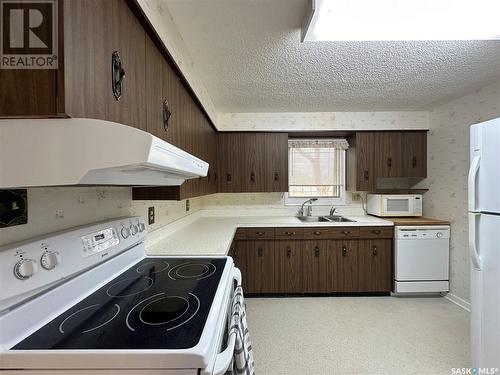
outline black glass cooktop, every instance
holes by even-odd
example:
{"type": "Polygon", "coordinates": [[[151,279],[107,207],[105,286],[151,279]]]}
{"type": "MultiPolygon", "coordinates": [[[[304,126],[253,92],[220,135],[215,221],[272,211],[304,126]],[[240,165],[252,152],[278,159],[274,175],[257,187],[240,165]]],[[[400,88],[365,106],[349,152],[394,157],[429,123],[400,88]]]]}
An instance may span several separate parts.
{"type": "Polygon", "coordinates": [[[227,259],[194,258],[146,258],[130,268],[112,281],[71,308],[12,348],[16,350],[53,349],[180,349],[191,348],[198,343],[227,259]]]}

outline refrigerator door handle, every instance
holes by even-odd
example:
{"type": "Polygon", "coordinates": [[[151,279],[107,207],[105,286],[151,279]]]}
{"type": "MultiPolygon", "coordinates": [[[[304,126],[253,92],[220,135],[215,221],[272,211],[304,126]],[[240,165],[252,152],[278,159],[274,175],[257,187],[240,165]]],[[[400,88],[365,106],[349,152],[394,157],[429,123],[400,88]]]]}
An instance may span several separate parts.
{"type": "Polygon", "coordinates": [[[471,162],[470,168],[468,176],[468,210],[471,212],[476,210],[476,178],[480,165],[480,155],[476,155],[471,162]]]}
{"type": "Polygon", "coordinates": [[[473,267],[480,272],[482,268],[481,259],[477,251],[476,238],[476,228],[477,218],[479,218],[481,214],[479,213],[469,213],[469,250],[472,263],[473,267]]]}

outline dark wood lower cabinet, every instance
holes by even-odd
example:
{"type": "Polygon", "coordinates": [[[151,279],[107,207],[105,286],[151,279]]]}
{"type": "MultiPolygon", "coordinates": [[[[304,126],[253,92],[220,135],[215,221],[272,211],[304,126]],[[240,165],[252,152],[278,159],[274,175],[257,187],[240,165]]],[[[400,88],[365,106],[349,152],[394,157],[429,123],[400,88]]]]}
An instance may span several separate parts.
{"type": "Polygon", "coordinates": [[[303,291],[302,278],[302,260],[301,241],[296,241],[292,240],[288,241],[283,240],[275,241],[275,268],[276,272],[275,285],[275,291],[278,293],[300,293],[303,291]]]}
{"type": "Polygon", "coordinates": [[[275,293],[275,285],[274,281],[275,275],[275,266],[274,262],[275,256],[274,252],[275,252],[274,240],[258,240],[254,241],[246,241],[246,250],[247,254],[246,261],[247,262],[245,271],[246,275],[245,279],[247,283],[246,292],[249,293],[275,293]]]}
{"type": "Polygon", "coordinates": [[[329,263],[332,271],[330,276],[332,292],[355,292],[359,291],[358,274],[358,240],[349,240],[345,241],[339,240],[329,241],[329,263]]]}
{"type": "Polygon", "coordinates": [[[304,293],[329,293],[331,290],[329,280],[331,273],[328,261],[329,252],[327,240],[311,240],[309,241],[303,241],[302,256],[302,266],[301,264],[303,282],[302,287],[304,293]]]}
{"type": "Polygon", "coordinates": [[[392,237],[393,233],[392,228],[382,227],[378,228],[368,227],[353,231],[359,238],[335,239],[340,229],[330,230],[332,239],[327,238],[315,239],[305,239],[301,230],[294,231],[293,228],[254,228],[238,229],[229,254],[233,257],[235,263],[242,273],[245,293],[256,294],[297,294],[306,293],[310,294],[341,293],[387,293],[391,291],[392,281],[392,237]],[[284,233],[296,233],[298,238],[283,239],[284,233]]]}
{"type": "Polygon", "coordinates": [[[391,289],[392,277],[391,278],[392,270],[392,240],[388,239],[375,239],[371,240],[360,240],[358,251],[358,272],[359,290],[370,292],[379,292],[386,291],[391,289]]]}

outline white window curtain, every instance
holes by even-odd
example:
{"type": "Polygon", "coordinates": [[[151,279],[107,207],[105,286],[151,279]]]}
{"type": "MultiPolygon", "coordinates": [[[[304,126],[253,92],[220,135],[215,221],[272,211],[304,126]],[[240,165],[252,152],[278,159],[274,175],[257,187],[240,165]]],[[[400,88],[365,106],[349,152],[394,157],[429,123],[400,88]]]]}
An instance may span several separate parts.
{"type": "Polygon", "coordinates": [[[344,139],[298,139],[289,141],[289,197],[323,197],[340,198],[345,188],[345,150],[349,147],[348,142],[344,139]]]}

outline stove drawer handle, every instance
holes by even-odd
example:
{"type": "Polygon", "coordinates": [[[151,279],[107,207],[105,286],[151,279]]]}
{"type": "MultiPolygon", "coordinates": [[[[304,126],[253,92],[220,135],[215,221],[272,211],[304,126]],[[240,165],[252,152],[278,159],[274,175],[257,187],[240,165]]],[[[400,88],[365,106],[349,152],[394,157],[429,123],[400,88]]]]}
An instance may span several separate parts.
{"type": "MultiPolygon", "coordinates": [[[[235,348],[236,340],[236,331],[232,331],[229,335],[227,342],[227,347],[221,352],[216,356],[215,362],[212,374],[215,375],[224,375],[232,362],[233,357],[235,348]]],[[[234,268],[233,275],[233,279],[238,283],[236,284],[241,285],[241,273],[238,268],[234,268]]]]}

